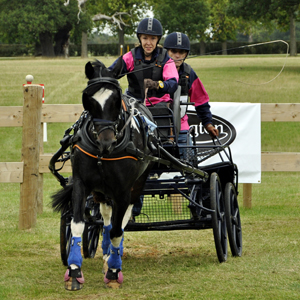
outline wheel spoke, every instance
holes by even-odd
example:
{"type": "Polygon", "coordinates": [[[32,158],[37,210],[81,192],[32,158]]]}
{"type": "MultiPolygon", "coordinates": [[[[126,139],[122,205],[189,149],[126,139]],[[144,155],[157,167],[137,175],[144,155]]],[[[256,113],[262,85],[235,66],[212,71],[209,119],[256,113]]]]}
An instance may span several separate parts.
{"type": "Polygon", "coordinates": [[[225,212],[220,212],[219,217],[223,223],[225,220],[225,212]]]}

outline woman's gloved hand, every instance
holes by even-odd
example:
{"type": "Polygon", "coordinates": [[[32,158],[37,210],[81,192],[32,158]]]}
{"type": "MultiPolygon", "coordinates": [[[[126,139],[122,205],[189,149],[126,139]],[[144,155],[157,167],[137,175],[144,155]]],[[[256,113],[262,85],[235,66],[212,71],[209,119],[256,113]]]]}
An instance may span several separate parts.
{"type": "Polygon", "coordinates": [[[205,127],[205,128],[212,138],[214,138],[219,135],[219,132],[217,128],[216,128],[211,124],[207,124],[205,127]]]}
{"type": "Polygon", "coordinates": [[[158,81],[154,81],[151,79],[144,79],[144,86],[145,90],[147,88],[150,90],[154,89],[158,89],[159,87],[159,85],[158,81]]]}

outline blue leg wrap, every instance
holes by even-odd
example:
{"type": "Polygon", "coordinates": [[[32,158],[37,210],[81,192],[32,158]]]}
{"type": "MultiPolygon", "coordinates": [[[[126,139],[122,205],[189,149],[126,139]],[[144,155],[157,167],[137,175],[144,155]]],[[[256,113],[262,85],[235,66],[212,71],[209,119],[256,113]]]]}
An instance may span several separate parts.
{"type": "Polygon", "coordinates": [[[102,245],[103,255],[108,254],[109,254],[109,247],[111,243],[110,238],[110,231],[112,227],[111,223],[110,225],[106,226],[103,226],[103,238],[102,245]]]}
{"type": "MultiPolygon", "coordinates": [[[[122,240],[121,238],[120,247],[119,245],[120,249],[119,251],[121,258],[123,255],[123,246],[124,236],[124,232],[123,230],[122,240]]],[[[111,242],[108,247],[107,253],[108,255],[110,254],[111,244],[111,242]]]]}
{"type": "Polygon", "coordinates": [[[123,254],[123,248],[124,234],[124,229],[123,232],[122,238],[120,244],[120,255],[122,258],[123,254]]]}
{"type": "Polygon", "coordinates": [[[120,247],[116,248],[112,245],[110,247],[110,255],[108,261],[108,267],[114,269],[122,269],[122,262],[120,252],[120,247]]]}
{"type": "Polygon", "coordinates": [[[71,244],[70,253],[68,259],[68,265],[74,264],[78,266],[79,267],[81,267],[83,259],[81,253],[81,241],[82,241],[81,237],[72,237],[71,244]]]}

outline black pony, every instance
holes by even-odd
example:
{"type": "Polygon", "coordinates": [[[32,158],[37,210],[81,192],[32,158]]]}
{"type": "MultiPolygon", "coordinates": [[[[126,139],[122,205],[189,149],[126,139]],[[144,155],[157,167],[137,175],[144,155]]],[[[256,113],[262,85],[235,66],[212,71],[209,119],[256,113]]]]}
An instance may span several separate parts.
{"type": "Polygon", "coordinates": [[[68,268],[65,274],[66,289],[73,290],[80,289],[84,282],[81,270],[82,261],[81,250],[81,237],[85,224],[83,218],[86,198],[92,193],[95,201],[100,202],[100,211],[104,221],[102,246],[103,252],[103,258],[108,267],[104,279],[107,285],[121,285],[123,281],[122,266],[122,238],[124,229],[130,218],[133,204],[138,201],[147,177],[150,166],[148,161],[134,155],[135,152],[149,154],[150,152],[147,146],[147,137],[152,133],[146,131],[145,119],[152,120],[151,114],[144,105],[122,94],[117,78],[122,68],[122,57],[111,71],[98,61],[92,63],[88,62],[85,67],[85,74],[89,80],[88,85],[83,92],[82,101],[85,111],[80,120],[79,128],[72,138],[71,147],[72,182],[52,196],[52,206],[57,211],[63,211],[69,207],[73,208],[73,218],[71,222],[72,239],[70,253],[68,259],[68,268]]]}

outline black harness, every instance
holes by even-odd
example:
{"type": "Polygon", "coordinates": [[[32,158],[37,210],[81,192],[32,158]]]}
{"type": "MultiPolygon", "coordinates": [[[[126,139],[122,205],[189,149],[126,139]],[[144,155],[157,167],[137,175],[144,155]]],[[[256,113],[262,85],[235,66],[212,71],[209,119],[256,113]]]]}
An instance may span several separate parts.
{"type": "MultiPolygon", "coordinates": [[[[191,71],[191,66],[185,63],[182,64],[183,68],[183,72],[179,77],[178,85],[182,86],[181,87],[180,101],[183,103],[184,102],[190,102],[190,100],[188,96],[189,88],[189,79],[191,71]]],[[[186,105],[182,105],[180,108],[180,114],[181,118],[186,114],[188,106],[186,105]]]]}
{"type": "Polygon", "coordinates": [[[135,114],[135,119],[137,120],[139,129],[141,130],[144,148],[146,152],[147,144],[146,125],[142,120],[142,116],[145,116],[154,123],[153,117],[148,108],[135,99],[126,95],[122,95],[123,106],[121,104],[119,119],[116,121],[111,121],[93,118],[88,111],[84,111],[78,121],[73,125],[74,135],[70,140],[70,144],[73,148],[75,144],[85,151],[93,156],[100,157],[107,157],[114,158],[118,157],[123,153],[130,149],[131,154],[136,148],[133,142],[133,129],[129,122],[135,122],[133,118],[132,119],[133,110],[138,110],[141,114],[135,114]],[[117,143],[113,151],[110,155],[104,155],[100,153],[98,146],[96,143],[97,134],[106,129],[110,129],[114,131],[116,135],[117,143]],[[94,123],[101,125],[101,129],[97,132],[95,132],[94,123]],[[124,128],[120,129],[121,124],[120,123],[121,119],[124,128]]]}
{"type": "Polygon", "coordinates": [[[191,71],[191,66],[185,63],[183,63],[183,72],[179,77],[178,85],[182,86],[181,87],[181,95],[184,96],[188,95],[189,88],[188,83],[191,71]]]}
{"type": "MultiPolygon", "coordinates": [[[[117,121],[113,122],[100,119],[94,119],[88,111],[84,111],[81,117],[83,119],[79,122],[77,130],[75,130],[73,139],[72,140],[72,146],[77,145],[82,149],[88,153],[98,157],[101,156],[105,157],[105,155],[101,154],[97,144],[96,145],[97,134],[102,131],[106,129],[113,129],[117,137],[117,144],[112,153],[108,157],[117,157],[121,152],[125,150],[130,140],[131,134],[131,129],[129,125],[122,132],[122,136],[118,136],[117,126],[119,125],[117,121]],[[96,133],[94,128],[95,121],[96,122],[104,126],[96,133]]],[[[120,115],[123,120],[125,124],[129,117],[129,113],[121,109],[120,115]]],[[[128,103],[126,105],[129,111],[128,103]]]]}

